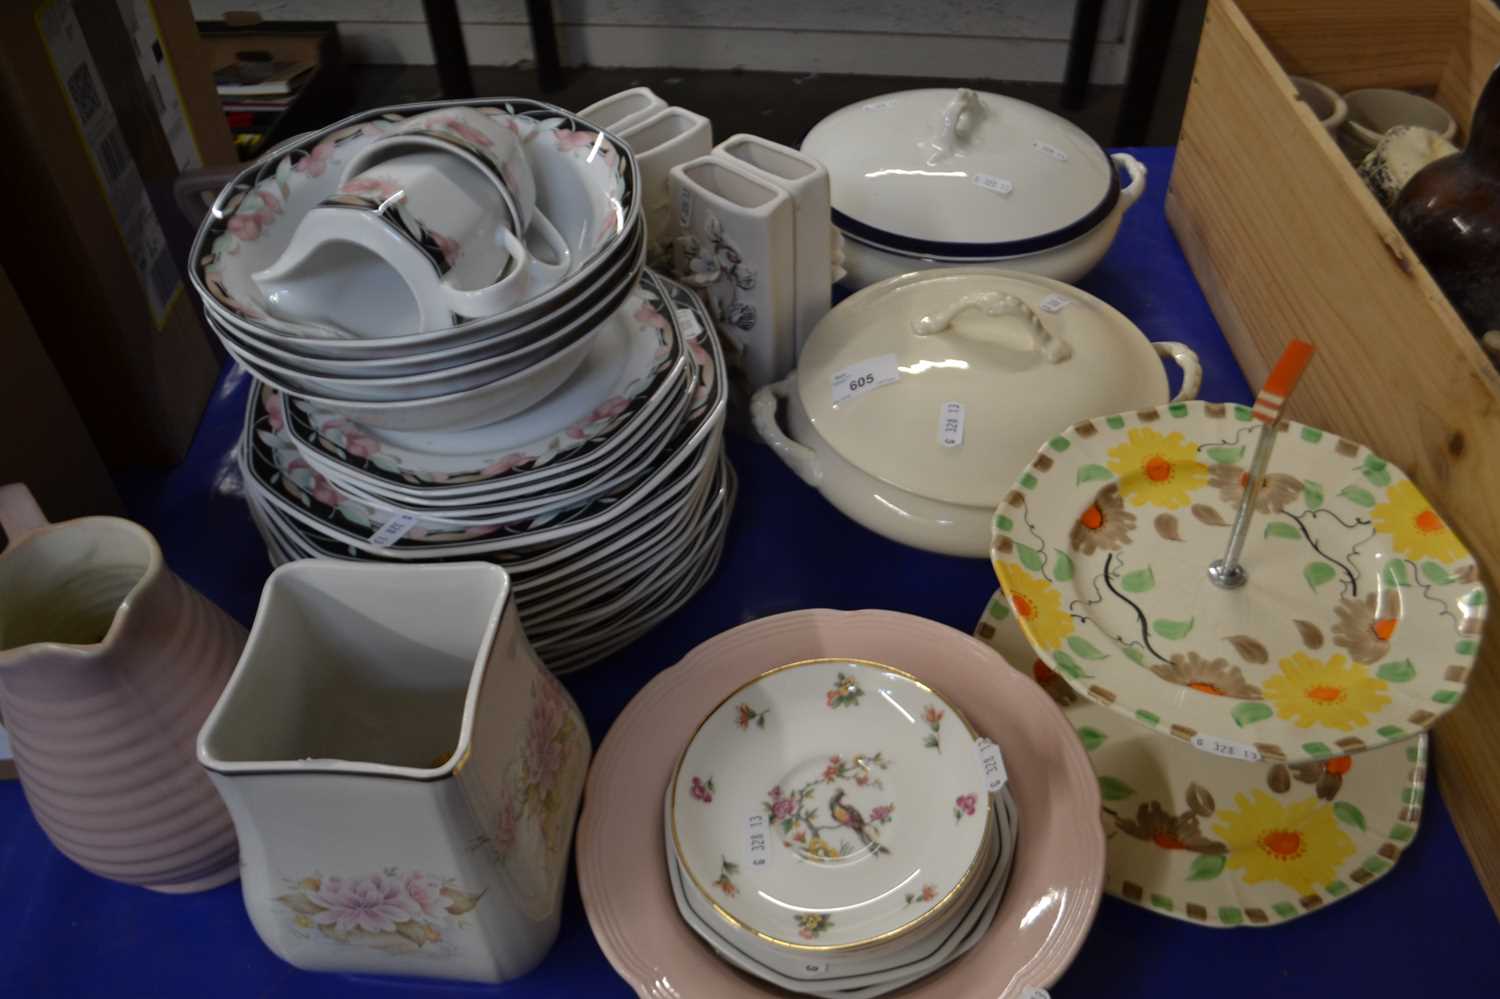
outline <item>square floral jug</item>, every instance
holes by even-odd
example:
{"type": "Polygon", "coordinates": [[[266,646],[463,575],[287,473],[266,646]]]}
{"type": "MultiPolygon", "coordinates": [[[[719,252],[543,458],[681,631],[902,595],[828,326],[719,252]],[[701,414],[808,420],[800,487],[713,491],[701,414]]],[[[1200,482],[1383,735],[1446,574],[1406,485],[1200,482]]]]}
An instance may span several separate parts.
{"type": "Polygon", "coordinates": [[[537,660],[522,630],[505,571],[487,563],[377,567],[313,559],[282,566],[268,580],[244,654],[198,737],[197,756],[226,801],[240,841],[242,885],[250,920],[271,951],[301,969],[499,982],[522,975],[539,963],[556,937],[573,826],[590,753],[585,724],[568,694],[537,660]]]}

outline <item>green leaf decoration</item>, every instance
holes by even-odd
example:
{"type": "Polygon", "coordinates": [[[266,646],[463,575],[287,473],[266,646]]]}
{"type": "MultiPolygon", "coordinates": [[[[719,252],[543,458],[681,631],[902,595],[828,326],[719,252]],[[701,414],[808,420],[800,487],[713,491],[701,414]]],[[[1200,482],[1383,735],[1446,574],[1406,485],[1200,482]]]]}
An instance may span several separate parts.
{"type": "Polygon", "coordinates": [[[1155,582],[1153,570],[1149,566],[1144,569],[1126,573],[1121,580],[1122,589],[1129,593],[1143,593],[1153,589],[1155,582]]]}
{"type": "Polygon", "coordinates": [[[1040,571],[1044,563],[1043,555],[1035,548],[1022,544],[1017,544],[1016,549],[1019,561],[1028,570],[1034,572],[1040,571]]]}
{"type": "Polygon", "coordinates": [[[1077,733],[1086,751],[1091,752],[1105,742],[1107,737],[1100,731],[1088,726],[1077,728],[1077,733]]]}
{"type": "Polygon", "coordinates": [[[1354,485],[1348,485],[1338,494],[1356,505],[1369,509],[1375,505],[1375,498],[1369,491],[1354,485]]]}
{"type": "Polygon", "coordinates": [[[1421,573],[1430,582],[1437,585],[1445,585],[1455,582],[1455,578],[1439,563],[1430,559],[1421,564],[1421,573]]]}
{"type": "Polygon", "coordinates": [[[1244,446],[1232,447],[1221,446],[1208,448],[1206,452],[1215,463],[1233,465],[1240,461],[1244,454],[1245,450],[1244,446]]]}
{"type": "Polygon", "coordinates": [[[1072,579],[1074,574],[1074,564],[1070,556],[1058,549],[1054,562],[1054,578],[1060,582],[1066,582],[1072,579]]]}
{"type": "Polygon", "coordinates": [[[1269,706],[1259,701],[1244,701],[1238,705],[1231,711],[1231,715],[1237,726],[1242,727],[1256,723],[1272,716],[1273,712],[1269,706]]]}
{"type": "Polygon", "coordinates": [[[1362,468],[1367,471],[1381,471],[1386,469],[1388,463],[1372,454],[1371,454],[1366,456],[1362,468]]]}
{"type": "Polygon", "coordinates": [[[1391,683],[1408,683],[1416,677],[1416,670],[1412,662],[1408,659],[1389,662],[1382,665],[1376,671],[1379,678],[1391,683]]]}
{"type": "Polygon", "coordinates": [[[1190,865],[1188,880],[1193,881],[1200,881],[1211,880],[1219,876],[1225,868],[1227,861],[1226,854],[1198,854],[1190,865]]]}
{"type": "Polygon", "coordinates": [[[1086,674],[1069,655],[1062,652],[1056,652],[1053,657],[1058,670],[1070,678],[1077,679],[1083,678],[1086,674]]]}
{"type": "Polygon", "coordinates": [[[1117,778],[1106,776],[1099,776],[1098,781],[1102,798],[1106,801],[1119,801],[1133,796],[1135,792],[1131,786],[1117,778]]]}
{"type": "Polygon", "coordinates": [[[1308,564],[1303,571],[1304,578],[1313,590],[1335,578],[1337,573],[1333,566],[1324,561],[1316,561],[1308,564]]]}
{"type": "Polygon", "coordinates": [[[1081,484],[1088,481],[1109,480],[1114,478],[1113,474],[1107,467],[1097,464],[1088,464],[1081,467],[1077,473],[1076,483],[1081,484]]]}
{"type": "Polygon", "coordinates": [[[1476,607],[1485,605],[1486,601],[1485,591],[1481,588],[1477,588],[1459,598],[1459,602],[1467,606],[1476,607]]]}
{"type": "Polygon", "coordinates": [[[1338,801],[1333,806],[1333,812],[1336,819],[1343,823],[1364,832],[1367,828],[1365,819],[1359,808],[1346,801],[1338,801]]]}
{"type": "Polygon", "coordinates": [[[1300,531],[1294,526],[1284,522],[1274,521],[1267,524],[1263,536],[1267,538],[1279,538],[1293,540],[1298,540],[1302,537],[1300,531]]]}
{"type": "Polygon", "coordinates": [[[1152,630],[1161,637],[1171,640],[1179,640],[1186,637],[1191,631],[1196,619],[1190,619],[1186,621],[1177,621],[1166,619],[1158,619],[1152,622],[1152,630]]]}
{"type": "Polygon", "coordinates": [[[1382,570],[1382,581],[1386,587],[1409,587],[1411,583],[1406,564],[1401,561],[1392,560],[1388,562],[1382,570]]]}
{"type": "Polygon", "coordinates": [[[1107,658],[1106,654],[1081,637],[1074,635],[1067,639],[1068,647],[1076,654],[1082,658],[1090,660],[1099,660],[1107,658]]]}
{"type": "Polygon", "coordinates": [[[1324,489],[1320,483],[1310,480],[1304,480],[1303,487],[1304,498],[1308,509],[1313,510],[1320,508],[1324,501],[1324,489]]]}
{"type": "Polygon", "coordinates": [[[1377,471],[1366,468],[1363,472],[1364,477],[1373,485],[1377,487],[1384,487],[1389,485],[1391,481],[1391,476],[1388,470],[1382,469],[1377,471]]]}
{"type": "Polygon", "coordinates": [[[1140,649],[1133,646],[1124,646],[1123,651],[1126,657],[1138,665],[1144,665],[1144,654],[1140,649]]]}

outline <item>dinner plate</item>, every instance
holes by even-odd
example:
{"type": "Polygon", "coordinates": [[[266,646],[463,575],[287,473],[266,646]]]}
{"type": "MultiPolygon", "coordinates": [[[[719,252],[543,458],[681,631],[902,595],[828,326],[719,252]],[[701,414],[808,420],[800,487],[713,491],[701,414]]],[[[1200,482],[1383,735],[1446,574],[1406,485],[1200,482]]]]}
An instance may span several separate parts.
{"type": "Polygon", "coordinates": [[[646,789],[666,785],[696,725],[730,693],[776,664],[834,656],[883,662],[920,677],[962,708],[974,727],[994,739],[1004,753],[1020,824],[1012,873],[992,928],[965,958],[909,988],[908,995],[964,999],[994,999],[1053,984],[1075,954],[1094,916],[1104,875],[1104,838],[1096,816],[1100,796],[1085,753],[1065,720],[1041,690],[1002,666],[992,650],[936,622],[894,612],[809,610],[758,619],[710,639],[647,683],[620,715],[598,749],[589,779],[576,847],[580,890],[595,936],[614,968],[639,995],[666,998],[684,995],[755,996],[764,994],[765,984],[748,979],[716,957],[683,922],[673,901],[658,817],[661,801],[646,789]]]}
{"type": "Polygon", "coordinates": [[[459,496],[491,491],[505,484],[579,468],[613,454],[628,442],[623,432],[641,411],[661,402],[674,374],[685,363],[660,286],[648,272],[623,307],[611,316],[589,355],[560,389],[524,414],[488,426],[461,432],[400,432],[362,426],[335,408],[292,399],[291,430],[302,444],[322,450],[363,478],[403,493],[459,496]]]}
{"type": "Polygon", "coordinates": [[[1018,670],[1032,677],[1058,702],[1088,753],[1100,783],[1108,842],[1107,893],[1170,917],[1215,927],[1261,927],[1275,925],[1321,909],[1364,888],[1387,873],[1414,839],[1420,821],[1427,766],[1427,735],[1360,754],[1294,765],[1244,762],[1201,752],[1183,741],[1149,730],[1079,695],[1033,653],[1001,593],[997,593],[982,615],[975,632],[1018,670]]]}
{"type": "Polygon", "coordinates": [[[1187,402],[1081,422],[1048,440],[996,512],[992,562],[1031,645],[1079,692],[1135,723],[1241,759],[1289,763],[1328,760],[1408,738],[1428,728],[1460,701],[1477,654],[1488,601],[1473,557],[1403,472],[1356,443],[1299,423],[1283,423],[1242,560],[1249,581],[1232,591],[1209,584],[1206,568],[1223,555],[1261,423],[1244,406],[1187,402]]]}
{"type": "Polygon", "coordinates": [[[886,664],[835,658],[779,665],[729,695],[703,722],[688,744],[673,780],[672,831],[684,874],[728,924],[784,951],[845,958],[858,949],[890,944],[936,922],[958,905],[978,875],[985,837],[993,822],[975,735],[955,707],[926,684],[886,664]],[[716,879],[726,863],[741,870],[737,887],[716,879]],[[924,898],[915,905],[902,899],[915,890],[924,898]]]}
{"type": "Polygon", "coordinates": [[[452,341],[457,334],[485,335],[505,322],[518,323],[546,313],[587,284],[615,247],[639,225],[638,176],[632,157],[623,154],[610,137],[560,108],[537,101],[492,99],[405,105],[362,112],[315,133],[286,142],[241,172],[220,195],[192,245],[190,279],[209,306],[239,318],[247,332],[294,351],[332,357],[389,356],[426,344],[452,341]],[[308,337],[302,328],[269,320],[250,275],[274,263],[288,244],[298,219],[336,190],[343,163],[408,116],[445,106],[472,106],[505,122],[519,134],[537,182],[537,207],[564,235],[578,268],[556,286],[500,318],[478,319],[444,331],[369,340],[308,337]]]}

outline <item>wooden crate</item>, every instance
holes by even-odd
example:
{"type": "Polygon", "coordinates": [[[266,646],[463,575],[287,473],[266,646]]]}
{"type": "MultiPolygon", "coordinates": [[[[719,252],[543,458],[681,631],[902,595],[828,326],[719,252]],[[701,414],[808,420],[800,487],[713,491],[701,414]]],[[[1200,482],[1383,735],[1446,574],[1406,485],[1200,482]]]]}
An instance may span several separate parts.
{"type": "MultiPolygon", "coordinates": [[[[1167,216],[1251,385],[1258,384],[1291,337],[1309,338],[1319,350],[1291,407],[1291,416],[1366,444],[1410,473],[1495,577],[1500,558],[1500,377],[1396,228],[1295,91],[1286,73],[1310,76],[1342,91],[1374,85],[1428,91],[1466,129],[1476,97],[1500,55],[1500,13],[1486,0],[1210,0],[1167,197],[1167,216]]],[[[1500,709],[1500,637],[1492,616],[1486,645],[1464,700],[1439,726],[1434,756],[1444,797],[1492,904],[1500,912],[1500,709]]]]}

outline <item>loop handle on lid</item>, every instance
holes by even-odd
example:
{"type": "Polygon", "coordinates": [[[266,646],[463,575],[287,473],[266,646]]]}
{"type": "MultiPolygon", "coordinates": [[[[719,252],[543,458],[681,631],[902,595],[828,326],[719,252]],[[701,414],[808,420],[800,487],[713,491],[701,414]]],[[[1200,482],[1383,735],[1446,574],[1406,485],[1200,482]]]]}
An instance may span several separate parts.
{"type": "Polygon", "coordinates": [[[1071,347],[1046,329],[1040,316],[1028,305],[1018,297],[1000,292],[988,291],[963,296],[939,312],[920,318],[913,323],[913,334],[924,336],[940,333],[948,329],[959,315],[968,309],[978,309],[990,316],[1018,315],[1027,319],[1031,347],[1036,350],[1050,363],[1059,363],[1073,356],[1071,347]]]}
{"type": "Polygon", "coordinates": [[[952,155],[959,143],[967,140],[982,109],[982,105],[976,92],[969,88],[959,88],[954,97],[944,109],[934,144],[940,156],[952,155]]]}

